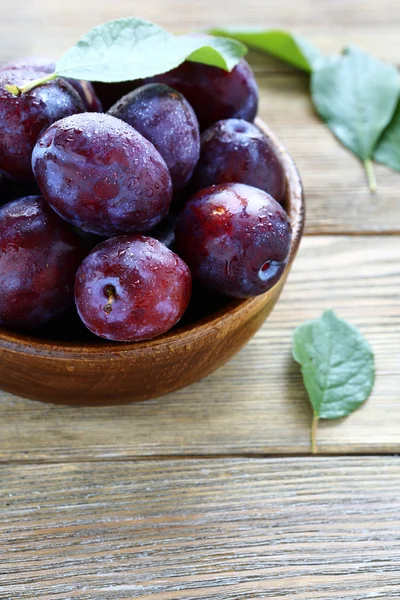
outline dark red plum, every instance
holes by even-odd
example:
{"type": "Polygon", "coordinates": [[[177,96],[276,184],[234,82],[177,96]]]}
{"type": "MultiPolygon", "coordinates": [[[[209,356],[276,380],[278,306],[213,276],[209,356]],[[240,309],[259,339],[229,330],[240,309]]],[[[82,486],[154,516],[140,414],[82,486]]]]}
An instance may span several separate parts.
{"type": "Polygon", "coordinates": [[[38,138],[47,127],[61,118],[77,113],[82,113],[85,109],[81,99],[76,91],[63,79],[58,78],[48,83],[37,87],[17,97],[5,89],[6,84],[14,84],[20,87],[36,79],[40,76],[37,70],[20,69],[0,72],[0,171],[15,180],[25,182],[34,181],[31,164],[32,151],[38,138]]]}
{"type": "MultiPolygon", "coordinates": [[[[10,70],[29,69],[39,71],[38,77],[45,73],[51,74],[55,71],[56,65],[56,61],[53,59],[48,57],[34,56],[28,56],[17,59],[1,68],[0,70],[10,70]]],[[[69,78],[64,78],[78,93],[81,98],[86,110],[92,112],[102,112],[102,105],[94,90],[94,88],[91,82],[69,78]]]]}
{"type": "Polygon", "coordinates": [[[217,121],[229,118],[240,118],[252,122],[257,114],[258,102],[258,87],[253,73],[247,62],[243,58],[234,69],[230,72],[215,67],[194,62],[186,61],[176,68],[164,74],[155,76],[146,80],[147,83],[156,82],[165,84],[177,90],[184,95],[193,108],[198,118],[201,131],[217,121]]]}
{"type": "Polygon", "coordinates": [[[55,211],[62,217],[83,230],[108,237],[121,233],[146,231],[158,224],[168,212],[172,196],[171,178],[166,164],[154,146],[128,124],[109,115],[94,113],[85,113],[61,120],[49,127],[35,146],[32,157],[33,170],[42,193],[55,211]]]}
{"type": "Polygon", "coordinates": [[[202,134],[200,159],[195,171],[192,184],[194,192],[216,184],[237,182],[256,187],[268,193],[280,203],[284,198],[286,184],[283,168],[269,140],[257,126],[240,119],[229,119],[215,123],[202,134]]]}
{"type": "Polygon", "coordinates": [[[123,342],[148,340],[163,334],[175,325],[182,316],[189,302],[191,291],[191,277],[189,269],[182,259],[157,240],[147,236],[137,235],[125,235],[109,239],[98,245],[83,261],[76,275],[75,288],[75,299],[79,315],[86,326],[95,334],[106,339],[123,342]]]}
{"type": "Polygon", "coordinates": [[[17,329],[27,329],[37,327],[47,322],[73,304],[74,298],[74,280],[77,269],[89,249],[85,239],[73,231],[68,224],[54,213],[43,198],[38,196],[32,196],[14,201],[0,208],[0,325],[17,329]]]}
{"type": "Polygon", "coordinates": [[[123,120],[133,127],[154,145],[164,159],[169,169],[174,190],[179,190],[185,187],[192,175],[199,157],[200,147],[200,137],[198,121],[192,108],[182,94],[163,84],[148,84],[137,89],[124,97],[109,110],[108,114],[123,120]]]}
{"type": "Polygon", "coordinates": [[[215,291],[234,297],[243,298],[262,294],[275,285],[281,276],[288,261],[291,242],[291,228],[288,216],[280,204],[264,191],[242,184],[233,183],[213,186],[201,191],[188,201],[178,219],[175,230],[177,251],[187,263],[193,276],[215,291]]]}

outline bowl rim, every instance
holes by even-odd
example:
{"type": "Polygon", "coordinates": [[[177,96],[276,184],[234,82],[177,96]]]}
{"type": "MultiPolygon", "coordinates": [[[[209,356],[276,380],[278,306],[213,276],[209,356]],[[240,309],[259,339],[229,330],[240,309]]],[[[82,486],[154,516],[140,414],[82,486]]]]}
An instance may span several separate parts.
{"type": "MultiPolygon", "coordinates": [[[[194,323],[179,327],[175,327],[161,336],[150,340],[138,342],[114,342],[105,340],[97,342],[82,342],[50,340],[43,339],[10,331],[0,327],[0,347],[20,353],[45,355],[50,358],[72,358],[76,357],[90,359],[97,355],[107,355],[110,359],[121,355],[154,352],[179,344],[189,345],[200,338],[209,334],[210,328],[219,329],[233,321],[239,314],[253,311],[263,304],[266,296],[275,288],[271,289],[259,296],[238,300],[233,300],[219,310],[194,323]]],[[[292,237],[289,260],[282,276],[283,280],[287,275],[298,249],[304,228],[305,214],[305,206],[302,182],[296,166],[290,154],[265,122],[259,116],[254,122],[269,139],[283,166],[286,179],[286,196],[285,207],[289,215],[292,227],[292,237]]]]}

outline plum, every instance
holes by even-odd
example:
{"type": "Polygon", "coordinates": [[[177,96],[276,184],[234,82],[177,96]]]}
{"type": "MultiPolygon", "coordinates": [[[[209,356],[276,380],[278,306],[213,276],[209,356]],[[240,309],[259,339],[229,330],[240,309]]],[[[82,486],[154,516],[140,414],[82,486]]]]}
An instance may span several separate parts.
{"type": "MultiPolygon", "coordinates": [[[[38,71],[38,77],[45,73],[52,74],[56,68],[56,62],[53,58],[38,56],[27,56],[16,60],[1,67],[0,71],[7,70],[13,70],[28,69],[38,71]]],[[[91,82],[82,80],[78,80],[71,78],[64,78],[78,93],[81,98],[86,110],[90,112],[102,112],[102,105],[96,94],[93,86],[91,82]]]]}
{"type": "Polygon", "coordinates": [[[0,171],[15,180],[23,182],[34,181],[31,164],[31,158],[32,152],[38,138],[49,125],[62,118],[77,113],[83,113],[85,109],[81,99],[76,91],[64,79],[58,78],[16,97],[4,87],[9,84],[14,84],[21,87],[39,77],[39,71],[21,68],[0,72],[0,171]]]}
{"type": "Polygon", "coordinates": [[[74,303],[74,280],[77,269],[90,248],[85,237],[72,230],[67,223],[54,213],[43,198],[39,196],[31,196],[8,203],[0,208],[0,325],[20,329],[35,328],[49,321],[74,303]]]}
{"type": "Polygon", "coordinates": [[[169,169],[174,190],[179,190],[185,187],[192,175],[199,157],[200,147],[200,137],[198,121],[192,108],[182,94],[163,84],[148,84],[137,89],[124,97],[109,110],[108,114],[121,119],[132,126],[155,146],[165,161],[169,169]]]}
{"type": "Polygon", "coordinates": [[[239,119],[230,119],[216,122],[202,134],[200,159],[195,171],[191,185],[194,192],[208,187],[213,184],[230,183],[243,183],[263,190],[268,193],[279,202],[283,201],[286,187],[285,175],[280,161],[274,150],[273,146],[263,132],[255,125],[239,119]]]}
{"type": "Polygon", "coordinates": [[[49,127],[36,144],[32,157],[33,170],[42,193],[55,211],[74,225],[86,231],[107,237],[122,233],[147,231],[159,223],[168,212],[172,196],[172,184],[167,166],[155,147],[128,124],[112,116],[98,113],[84,113],[60,120],[49,127]]]}
{"type": "Polygon", "coordinates": [[[166,332],[176,324],[186,310],[191,294],[191,277],[189,269],[182,259],[157,240],[147,236],[137,235],[124,235],[106,240],[95,247],[82,263],[76,275],[75,288],[75,299],[79,315],[88,329],[100,337],[111,340],[128,342],[132,341],[149,340],[166,332]]]}
{"type": "Polygon", "coordinates": [[[248,63],[243,59],[229,72],[216,67],[194,62],[187,61],[169,72],[146,79],[146,83],[163,83],[177,90],[184,95],[193,108],[198,118],[201,130],[205,129],[215,122],[226,118],[240,118],[252,122],[257,114],[258,102],[258,87],[253,73],[248,63]]]}
{"type": "Polygon", "coordinates": [[[189,266],[193,276],[215,291],[234,297],[243,298],[262,294],[274,286],[282,275],[289,258],[291,242],[291,226],[288,216],[280,204],[264,191],[244,184],[231,183],[212,186],[199,192],[187,202],[177,221],[175,230],[176,242],[176,250],[189,266]]]}

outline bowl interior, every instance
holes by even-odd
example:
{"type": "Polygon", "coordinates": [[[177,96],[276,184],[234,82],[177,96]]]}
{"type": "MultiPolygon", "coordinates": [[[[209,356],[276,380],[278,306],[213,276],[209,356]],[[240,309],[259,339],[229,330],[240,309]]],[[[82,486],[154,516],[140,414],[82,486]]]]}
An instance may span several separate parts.
{"type": "MultiPolygon", "coordinates": [[[[61,354],[71,354],[92,355],[98,353],[112,353],[147,351],[164,344],[172,344],[176,341],[200,335],[203,329],[208,330],[211,325],[223,322],[226,316],[232,317],[259,301],[263,296],[241,300],[235,300],[207,291],[200,306],[195,303],[199,294],[193,294],[194,300],[180,322],[167,333],[151,341],[127,343],[121,343],[106,341],[91,334],[84,325],[78,323],[75,312],[63,314],[62,319],[53,321],[33,335],[20,334],[0,328],[0,342],[4,345],[16,349],[43,352],[50,355],[61,354]]],[[[257,119],[256,123],[269,139],[280,159],[284,168],[286,179],[286,196],[283,205],[289,215],[293,232],[290,259],[286,269],[289,269],[299,246],[304,224],[304,204],[301,180],[291,156],[270,129],[261,119],[257,119]]]]}

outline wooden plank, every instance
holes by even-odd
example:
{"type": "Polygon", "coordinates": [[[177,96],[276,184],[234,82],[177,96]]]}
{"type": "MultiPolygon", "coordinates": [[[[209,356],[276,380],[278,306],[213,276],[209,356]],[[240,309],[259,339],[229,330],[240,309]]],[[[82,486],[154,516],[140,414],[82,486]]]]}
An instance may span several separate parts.
{"type": "Polygon", "coordinates": [[[339,52],[344,45],[352,43],[378,53],[384,60],[399,61],[398,40],[398,30],[400,23],[400,8],[397,0],[376,0],[336,2],[329,0],[303,0],[299,2],[295,0],[278,3],[273,0],[247,0],[246,5],[229,0],[188,2],[184,0],[155,0],[145,3],[140,0],[99,0],[82,3],[77,0],[62,3],[45,0],[21,0],[8,5],[0,23],[1,45],[0,58],[8,59],[20,54],[35,52],[43,54],[61,53],[75,42],[88,29],[110,19],[132,15],[152,20],[174,31],[185,31],[223,25],[246,24],[266,25],[264,27],[289,29],[308,37],[325,52],[339,52]]]}
{"type": "Polygon", "coordinates": [[[400,463],[398,458],[323,458],[317,459],[229,460],[114,462],[2,467],[0,538],[0,597],[9,600],[29,599],[82,600],[158,599],[167,600],[253,600],[257,598],[297,598],[301,600],[354,600],[398,598],[400,587],[400,510],[400,463]]]}
{"type": "Polygon", "coordinates": [[[400,424],[400,295],[400,242],[398,236],[345,237],[337,236],[304,237],[300,252],[281,298],[271,316],[253,340],[227,365],[209,377],[186,389],[159,399],[122,407],[92,408],[57,407],[24,400],[2,393],[0,405],[0,460],[66,460],[77,460],[166,455],[200,455],[301,453],[309,451],[309,429],[311,414],[298,367],[291,358],[291,335],[295,326],[307,319],[318,317],[324,309],[332,307],[343,317],[358,325],[373,346],[376,355],[377,377],[373,395],[363,407],[347,419],[337,422],[320,423],[319,448],[325,453],[398,452],[400,424]]]}

